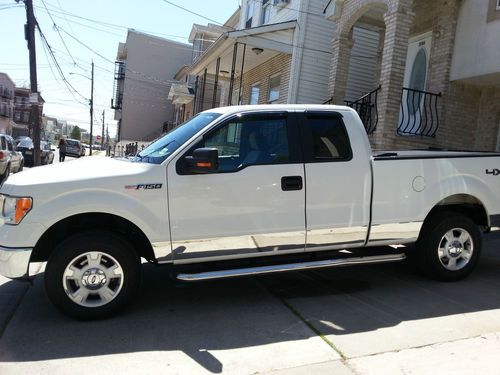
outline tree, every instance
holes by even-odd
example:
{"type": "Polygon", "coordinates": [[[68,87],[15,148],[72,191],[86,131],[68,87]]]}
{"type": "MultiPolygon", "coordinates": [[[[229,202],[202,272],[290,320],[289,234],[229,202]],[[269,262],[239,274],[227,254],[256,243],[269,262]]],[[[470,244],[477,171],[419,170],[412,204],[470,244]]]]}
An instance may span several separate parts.
{"type": "Polygon", "coordinates": [[[81,140],[81,132],[79,127],[77,126],[75,126],[72,130],[70,136],[73,139],[77,140],[81,140]]]}

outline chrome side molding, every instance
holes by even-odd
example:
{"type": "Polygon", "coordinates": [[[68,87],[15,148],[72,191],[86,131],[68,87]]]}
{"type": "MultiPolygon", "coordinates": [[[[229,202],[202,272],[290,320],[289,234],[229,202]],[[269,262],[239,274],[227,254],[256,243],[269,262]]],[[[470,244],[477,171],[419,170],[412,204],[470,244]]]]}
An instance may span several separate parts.
{"type": "Polygon", "coordinates": [[[397,262],[405,260],[407,256],[403,253],[397,253],[399,254],[380,255],[357,257],[334,259],[315,261],[274,265],[255,267],[241,268],[195,273],[181,273],[176,276],[177,279],[183,281],[197,281],[217,279],[264,274],[291,271],[307,270],[331,267],[348,266],[352,265],[397,262]]]}

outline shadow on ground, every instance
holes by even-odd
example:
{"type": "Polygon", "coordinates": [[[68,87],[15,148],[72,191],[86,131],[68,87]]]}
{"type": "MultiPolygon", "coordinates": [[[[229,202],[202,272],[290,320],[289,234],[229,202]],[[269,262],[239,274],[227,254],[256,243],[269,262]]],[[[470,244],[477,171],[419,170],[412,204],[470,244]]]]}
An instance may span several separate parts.
{"type": "Polygon", "coordinates": [[[78,322],[69,319],[57,312],[47,300],[43,287],[43,278],[39,276],[24,300],[0,341],[0,362],[34,361],[148,351],[182,351],[205,369],[213,373],[222,373],[223,363],[209,351],[237,349],[308,339],[317,335],[308,325],[312,325],[323,334],[345,335],[395,326],[405,321],[431,318],[500,308],[500,234],[493,234],[487,239],[483,257],[475,273],[466,280],[455,283],[441,283],[428,280],[412,273],[407,264],[395,264],[279,274],[270,276],[190,284],[173,284],[164,269],[145,266],[144,279],[140,295],[134,304],[123,314],[113,319],[93,322],[78,322]],[[292,312],[289,306],[299,299],[315,312],[306,316],[307,325],[299,316],[303,314],[299,307],[292,312]]]}

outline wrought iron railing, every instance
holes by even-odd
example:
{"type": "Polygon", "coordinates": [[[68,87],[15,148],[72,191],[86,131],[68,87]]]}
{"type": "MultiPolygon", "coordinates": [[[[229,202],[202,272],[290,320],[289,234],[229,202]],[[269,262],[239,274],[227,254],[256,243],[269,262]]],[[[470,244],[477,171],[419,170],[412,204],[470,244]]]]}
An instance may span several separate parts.
{"type": "Polygon", "coordinates": [[[111,109],[122,109],[123,91],[123,81],[125,78],[125,62],[121,61],[116,61],[115,64],[114,81],[113,90],[114,96],[111,100],[111,109]]]}
{"type": "Polygon", "coordinates": [[[442,93],[435,93],[419,90],[407,88],[402,88],[398,129],[397,133],[401,135],[417,135],[429,137],[435,137],[437,131],[439,127],[438,101],[442,93]]]}
{"type": "Polygon", "coordinates": [[[350,101],[346,100],[344,101],[346,105],[352,108],[357,112],[361,119],[366,130],[367,134],[372,134],[376,129],[378,122],[378,93],[381,88],[380,84],[377,88],[369,92],[362,96],[358,99],[354,101],[350,101]]]}

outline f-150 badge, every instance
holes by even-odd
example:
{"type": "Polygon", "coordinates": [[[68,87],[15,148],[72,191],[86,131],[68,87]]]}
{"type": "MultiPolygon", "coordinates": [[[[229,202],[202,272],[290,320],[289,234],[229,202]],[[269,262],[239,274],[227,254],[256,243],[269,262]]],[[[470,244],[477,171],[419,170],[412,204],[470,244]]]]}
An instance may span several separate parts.
{"type": "Polygon", "coordinates": [[[138,190],[142,189],[146,190],[155,189],[160,189],[162,188],[162,184],[160,183],[151,183],[149,184],[143,184],[131,185],[127,185],[126,184],[125,189],[130,190],[138,190]]]}
{"type": "Polygon", "coordinates": [[[494,176],[496,176],[500,175],[500,170],[498,169],[490,169],[492,170],[486,169],[486,174],[490,174],[494,176]]]}

